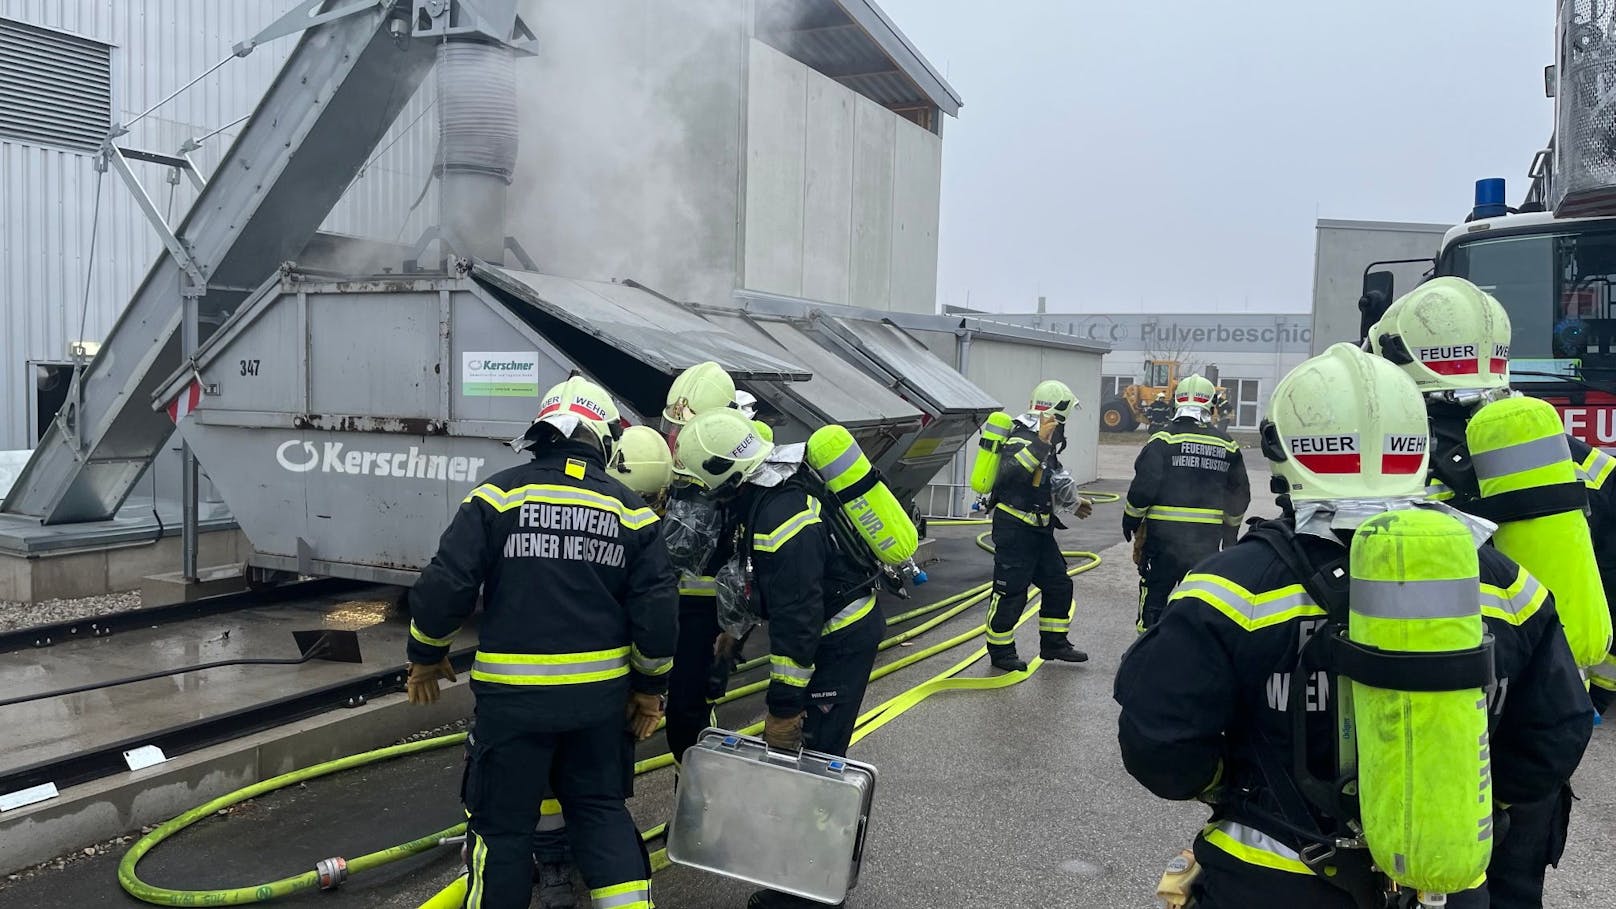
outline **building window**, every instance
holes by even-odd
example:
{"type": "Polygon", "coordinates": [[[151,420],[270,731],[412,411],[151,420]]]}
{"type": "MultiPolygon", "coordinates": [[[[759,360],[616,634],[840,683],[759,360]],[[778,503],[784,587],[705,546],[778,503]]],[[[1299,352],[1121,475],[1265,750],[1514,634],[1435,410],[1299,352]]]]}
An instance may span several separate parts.
{"type": "Polygon", "coordinates": [[[1132,376],[1101,376],[1101,402],[1107,401],[1120,396],[1123,389],[1135,383],[1132,376]]]}
{"type": "Polygon", "coordinates": [[[1260,381],[1255,379],[1237,379],[1231,381],[1225,386],[1229,391],[1233,411],[1231,425],[1243,429],[1256,429],[1259,420],[1261,385],[1260,381]]]}
{"type": "Polygon", "coordinates": [[[26,142],[89,151],[96,150],[109,133],[111,113],[111,75],[110,46],[99,42],[7,19],[0,19],[0,116],[0,136],[26,142]]]}

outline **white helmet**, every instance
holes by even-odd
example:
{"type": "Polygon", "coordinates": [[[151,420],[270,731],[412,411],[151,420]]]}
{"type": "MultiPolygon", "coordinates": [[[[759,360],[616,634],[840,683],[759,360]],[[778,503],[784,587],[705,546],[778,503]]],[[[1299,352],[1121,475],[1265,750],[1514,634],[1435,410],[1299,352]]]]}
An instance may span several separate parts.
{"type": "Polygon", "coordinates": [[[672,425],[683,426],[696,415],[707,411],[735,406],[736,390],[733,380],[720,365],[712,361],[706,361],[684,370],[671,384],[662,416],[672,425]]]}
{"type": "Polygon", "coordinates": [[[1465,279],[1450,276],[1431,279],[1393,303],[1370,331],[1368,341],[1373,352],[1400,366],[1424,393],[1507,388],[1509,381],[1508,365],[1511,328],[1507,312],[1496,299],[1465,279]]]}
{"type": "Polygon", "coordinates": [[[542,398],[540,410],[527,433],[512,446],[520,450],[530,448],[539,437],[540,427],[551,426],[562,438],[573,438],[581,426],[599,445],[604,456],[610,461],[616,440],[622,431],[619,411],[609,394],[597,384],[580,376],[574,376],[552,387],[542,398]]]}
{"type": "Polygon", "coordinates": [[[1261,426],[1262,450],[1292,501],[1400,498],[1422,494],[1427,474],[1428,425],[1424,402],[1412,379],[1392,364],[1346,343],[1339,343],[1293,369],[1276,387],[1269,406],[1270,416],[1261,426]]]}
{"type": "Polygon", "coordinates": [[[615,453],[609,465],[609,471],[629,489],[649,500],[659,495],[672,482],[673,460],[667,442],[659,432],[647,426],[636,425],[625,429],[617,443],[615,453]]]}
{"type": "Polygon", "coordinates": [[[694,481],[713,495],[729,495],[756,473],[775,446],[759,434],[754,424],[732,407],[695,415],[679,434],[675,444],[673,470],[678,474],[694,481]]]}
{"type": "Polygon", "coordinates": [[[1199,374],[1192,374],[1180,380],[1175,387],[1173,394],[1176,415],[1188,414],[1203,422],[1209,419],[1216,390],[1211,381],[1199,374]]]}
{"type": "Polygon", "coordinates": [[[737,389],[734,396],[734,406],[745,416],[749,419],[754,419],[756,415],[757,403],[757,398],[746,390],[737,389]]]}

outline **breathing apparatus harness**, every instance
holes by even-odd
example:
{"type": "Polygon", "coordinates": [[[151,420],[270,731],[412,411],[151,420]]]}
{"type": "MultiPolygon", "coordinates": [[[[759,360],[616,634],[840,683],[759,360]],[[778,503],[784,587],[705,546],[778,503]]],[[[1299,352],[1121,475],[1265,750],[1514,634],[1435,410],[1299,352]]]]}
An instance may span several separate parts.
{"type": "MultiPolygon", "coordinates": [[[[1226,792],[1210,799],[1216,812],[1221,806],[1238,806],[1240,813],[1293,836],[1303,845],[1297,850],[1302,862],[1322,879],[1350,895],[1361,909],[1396,909],[1418,906],[1417,894],[1396,891],[1374,868],[1360,824],[1356,774],[1346,773],[1333,780],[1321,779],[1309,765],[1305,679],[1320,671],[1376,687],[1404,691],[1444,691],[1475,687],[1488,689],[1496,683],[1492,637],[1485,636],[1482,646],[1470,650],[1428,653],[1392,653],[1353,642],[1348,637],[1349,551],[1344,548],[1340,556],[1319,563],[1302,545],[1291,523],[1295,516],[1288,498],[1281,498],[1285,517],[1252,523],[1245,536],[1267,545],[1327,617],[1301,648],[1291,672],[1286,709],[1291,719],[1291,766],[1282,766],[1273,747],[1254,748],[1257,763],[1277,811],[1259,805],[1257,794],[1246,790],[1232,797],[1226,792]],[[1347,835],[1333,835],[1320,829],[1316,814],[1335,820],[1347,835]],[[1326,862],[1336,866],[1336,874],[1325,873],[1326,862]]],[[[1333,726],[1340,728],[1338,699],[1329,710],[1333,726]]],[[[1270,746],[1259,725],[1252,728],[1270,746]]]]}

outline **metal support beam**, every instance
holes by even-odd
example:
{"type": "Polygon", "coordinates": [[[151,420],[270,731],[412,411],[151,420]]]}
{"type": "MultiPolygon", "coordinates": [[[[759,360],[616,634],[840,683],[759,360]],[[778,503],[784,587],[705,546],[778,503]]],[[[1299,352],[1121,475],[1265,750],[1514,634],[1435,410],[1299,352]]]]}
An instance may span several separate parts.
{"type": "MultiPolygon", "coordinates": [[[[198,578],[199,519],[198,462],[189,444],[182,441],[181,459],[182,463],[181,493],[182,505],[181,545],[182,555],[182,580],[193,581],[198,578]]],[[[199,343],[198,300],[201,288],[186,287],[183,296],[183,311],[181,327],[181,352],[185,363],[193,363],[199,343]]]]}
{"type": "MultiPolygon", "coordinates": [[[[165,248],[178,264],[192,284],[198,287],[206,287],[207,277],[192,256],[189,248],[177,235],[156,206],[131,168],[125,150],[108,140],[103,146],[101,154],[123,180],[137,204],[159,235],[165,248]]],[[[174,167],[173,159],[153,153],[137,152],[133,156],[137,160],[166,163],[174,167]],[[156,158],[169,159],[164,161],[152,161],[156,158]]]]}

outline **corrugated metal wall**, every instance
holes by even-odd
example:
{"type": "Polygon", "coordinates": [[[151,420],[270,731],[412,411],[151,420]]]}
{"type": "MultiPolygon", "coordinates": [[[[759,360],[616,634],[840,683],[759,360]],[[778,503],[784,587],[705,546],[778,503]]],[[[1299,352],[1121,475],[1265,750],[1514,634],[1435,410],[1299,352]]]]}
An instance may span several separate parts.
{"type": "MultiPolygon", "coordinates": [[[[26,417],[34,382],[27,361],[65,359],[67,343],[77,338],[101,339],[163,248],[157,236],[116,174],[96,175],[90,154],[0,138],[0,449],[25,448],[33,442],[26,417]],[[99,191],[100,207],[93,272],[89,272],[91,231],[99,191]]],[[[285,0],[0,0],[0,17],[65,31],[112,45],[113,117],[129,120],[230,54],[230,47],[256,33],[294,4],[285,0]]],[[[435,222],[435,197],[431,193],[407,220],[406,213],[429,175],[435,139],[428,104],[431,83],[411,104],[330,219],[326,228],[368,237],[415,239],[424,224],[435,222]]],[[[265,44],[245,58],[236,58],[135,126],[119,144],[173,154],[186,138],[201,136],[250,114],[299,38],[290,35],[265,44]]],[[[167,184],[167,168],[138,163],[135,168],[155,204],[177,223],[195,197],[188,183],[167,184]]],[[[240,128],[233,127],[208,140],[192,157],[208,176],[240,128]]]]}

